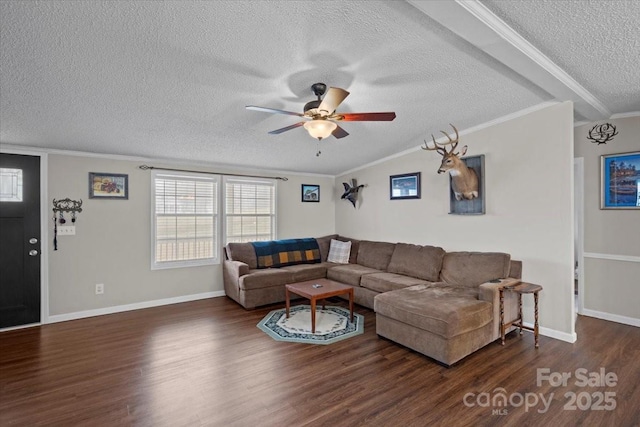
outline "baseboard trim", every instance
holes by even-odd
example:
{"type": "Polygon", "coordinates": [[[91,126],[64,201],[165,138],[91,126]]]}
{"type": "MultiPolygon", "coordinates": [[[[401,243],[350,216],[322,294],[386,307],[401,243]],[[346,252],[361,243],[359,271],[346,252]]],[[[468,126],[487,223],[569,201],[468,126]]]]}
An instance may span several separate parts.
{"type": "Polygon", "coordinates": [[[600,319],[633,326],[640,327],[640,319],[614,314],[587,309],[583,309],[581,314],[585,316],[592,317],[600,319]]]}
{"type": "Polygon", "coordinates": [[[214,291],[204,293],[188,295],[156,300],[146,301],[137,303],[108,307],[97,309],[69,313],[57,315],[49,316],[47,323],[55,323],[85,318],[135,310],[155,307],[198,300],[225,296],[225,291],[214,291]]]}
{"type": "Polygon", "coordinates": [[[41,323],[30,323],[32,324],[21,325],[3,328],[0,328],[0,333],[5,332],[34,327],[39,326],[41,326],[41,323]]]}
{"type": "MultiPolygon", "coordinates": [[[[567,342],[571,343],[575,343],[577,340],[577,335],[574,331],[572,334],[544,327],[539,327],[539,334],[545,336],[567,342]]],[[[524,322],[524,325],[533,329],[534,325],[532,323],[524,322]]]]}

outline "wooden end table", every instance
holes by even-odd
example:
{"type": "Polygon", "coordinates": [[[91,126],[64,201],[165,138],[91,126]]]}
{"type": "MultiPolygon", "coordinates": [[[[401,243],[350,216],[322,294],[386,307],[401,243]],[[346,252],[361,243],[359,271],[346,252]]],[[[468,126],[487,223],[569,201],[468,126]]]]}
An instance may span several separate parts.
{"type": "Polygon", "coordinates": [[[500,305],[500,321],[501,343],[504,347],[505,343],[505,331],[512,326],[517,326],[519,329],[519,335],[523,334],[522,329],[526,329],[534,332],[535,348],[539,348],[539,336],[538,313],[538,293],[543,289],[542,286],[525,282],[520,282],[513,285],[506,286],[499,289],[500,305]],[[518,318],[508,323],[504,323],[504,291],[508,291],[517,293],[518,299],[518,318]],[[523,325],[522,306],[522,294],[533,294],[534,298],[534,326],[533,328],[523,325]]]}
{"type": "MultiPolygon", "coordinates": [[[[317,300],[323,300],[330,297],[340,295],[349,294],[350,321],[353,322],[353,311],[354,287],[327,279],[318,279],[309,281],[285,285],[286,300],[286,318],[289,318],[290,304],[290,293],[294,293],[310,300],[311,308],[311,313],[312,333],[315,333],[316,309],[317,300]]],[[[325,305],[323,301],[323,309],[325,305]]]]}

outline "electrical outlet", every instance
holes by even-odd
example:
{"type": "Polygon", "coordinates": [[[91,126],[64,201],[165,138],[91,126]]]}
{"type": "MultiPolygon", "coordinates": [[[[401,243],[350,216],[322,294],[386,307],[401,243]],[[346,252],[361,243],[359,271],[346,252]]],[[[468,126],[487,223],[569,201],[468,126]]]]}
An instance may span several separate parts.
{"type": "Polygon", "coordinates": [[[99,295],[104,294],[104,284],[96,284],[95,287],[95,291],[96,295],[99,295]]]}
{"type": "Polygon", "coordinates": [[[57,234],[60,236],[70,235],[74,235],[76,234],[75,225],[70,225],[72,226],[58,226],[57,229],[57,234]]]}

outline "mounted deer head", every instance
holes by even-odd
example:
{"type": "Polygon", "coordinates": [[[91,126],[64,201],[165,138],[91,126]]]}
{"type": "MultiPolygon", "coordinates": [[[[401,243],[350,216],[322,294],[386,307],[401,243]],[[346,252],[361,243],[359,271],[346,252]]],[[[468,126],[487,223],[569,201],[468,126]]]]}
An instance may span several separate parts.
{"type": "Polygon", "coordinates": [[[459,141],[459,135],[456,127],[450,124],[455,132],[455,138],[452,138],[448,133],[441,131],[447,138],[449,142],[439,143],[436,142],[435,137],[431,134],[434,146],[430,147],[425,139],[425,146],[421,147],[423,150],[436,151],[443,157],[441,164],[438,170],[438,174],[449,172],[452,179],[452,187],[457,200],[466,199],[473,199],[478,197],[478,179],[474,170],[467,167],[465,163],[459,158],[467,152],[467,145],[463,146],[460,153],[455,151],[459,141]],[[452,146],[448,152],[446,148],[449,145],[452,146]]]}

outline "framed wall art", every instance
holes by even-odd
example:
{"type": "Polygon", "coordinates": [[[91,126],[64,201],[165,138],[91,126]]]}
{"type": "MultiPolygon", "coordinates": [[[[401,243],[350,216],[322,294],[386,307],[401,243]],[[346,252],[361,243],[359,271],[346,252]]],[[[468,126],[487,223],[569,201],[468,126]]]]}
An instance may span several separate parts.
{"type": "Polygon", "coordinates": [[[320,186],[316,185],[302,184],[301,187],[301,198],[302,202],[320,202],[320,186]]]}
{"type": "Polygon", "coordinates": [[[128,175],[124,174],[103,173],[89,172],[89,198],[94,199],[120,199],[127,200],[129,195],[128,188],[128,175]]]}
{"type": "Polygon", "coordinates": [[[600,187],[601,193],[601,209],[640,209],[640,151],[627,153],[604,155],[601,156],[601,183],[600,187]]]}
{"type": "Polygon", "coordinates": [[[453,179],[450,175],[450,192],[450,214],[463,215],[480,215],[485,214],[485,191],[484,168],[484,155],[479,155],[475,156],[470,156],[459,159],[465,163],[468,168],[473,170],[477,176],[478,186],[478,196],[471,199],[462,198],[458,200],[453,189],[452,181],[453,179]]]}
{"type": "Polygon", "coordinates": [[[414,173],[410,173],[390,176],[390,200],[415,199],[421,199],[421,172],[416,172],[414,173]]]}

